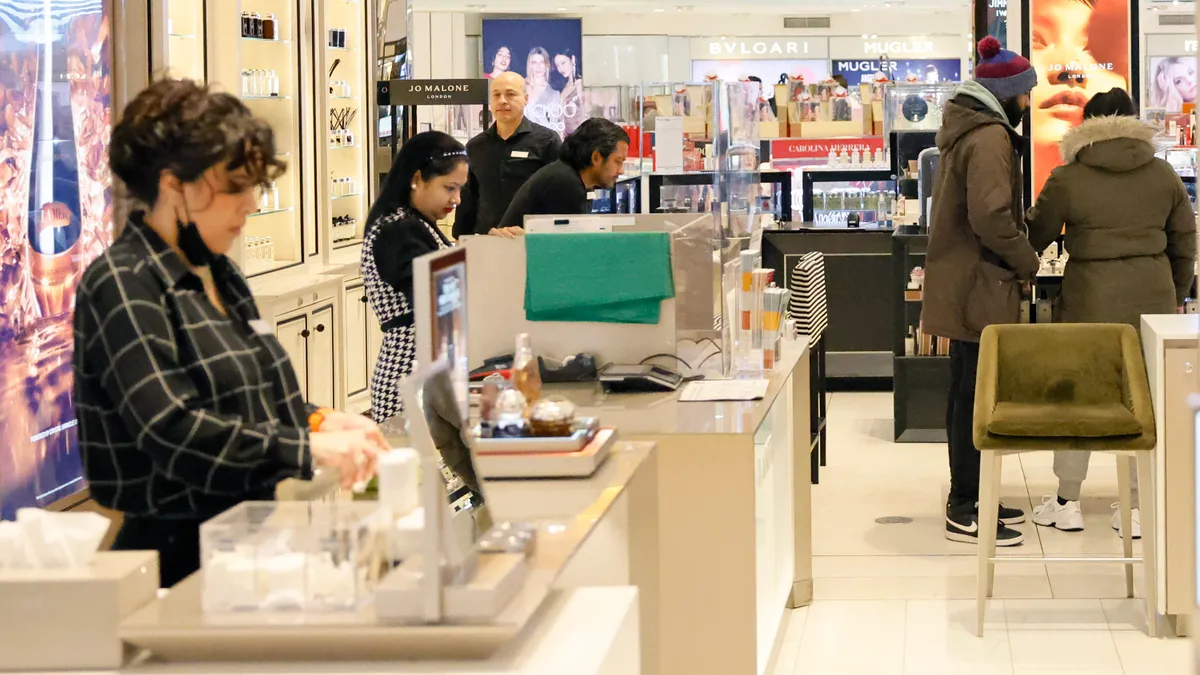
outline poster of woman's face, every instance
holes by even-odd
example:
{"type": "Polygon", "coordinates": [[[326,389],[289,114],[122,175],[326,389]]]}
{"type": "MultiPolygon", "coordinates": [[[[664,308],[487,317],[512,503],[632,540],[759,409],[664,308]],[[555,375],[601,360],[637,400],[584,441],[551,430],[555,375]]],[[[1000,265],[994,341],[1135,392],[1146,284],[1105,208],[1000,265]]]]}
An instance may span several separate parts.
{"type": "Polygon", "coordinates": [[[1184,103],[1195,103],[1197,91],[1197,56],[1150,57],[1147,73],[1148,86],[1146,108],[1164,109],[1167,113],[1180,113],[1184,103]]]}
{"type": "Polygon", "coordinates": [[[582,99],[582,32],[580,19],[484,19],[482,34],[483,70],[487,78],[494,78],[506,72],[513,72],[525,78],[529,101],[524,114],[530,121],[552,129],[564,135],[574,129],[586,115],[582,99]]]}
{"type": "Polygon", "coordinates": [[[1031,0],[1031,61],[1037,72],[1038,83],[1031,95],[1032,185],[1036,197],[1052,170],[1061,164],[1058,143],[1068,131],[1083,122],[1083,106],[1095,95],[1117,87],[1128,90],[1130,78],[1129,3],[1112,0],[1031,0]]]}

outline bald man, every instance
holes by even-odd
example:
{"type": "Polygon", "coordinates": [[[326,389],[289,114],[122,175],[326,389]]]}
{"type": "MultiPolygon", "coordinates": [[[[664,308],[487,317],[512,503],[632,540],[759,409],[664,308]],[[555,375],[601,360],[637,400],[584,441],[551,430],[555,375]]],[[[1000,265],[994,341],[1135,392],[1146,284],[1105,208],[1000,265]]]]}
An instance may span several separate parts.
{"type": "Polygon", "coordinates": [[[496,228],[516,193],[534,173],[543,167],[557,161],[562,141],[556,132],[525,119],[524,111],[528,101],[524,79],[516,73],[506,72],[491,79],[489,108],[496,121],[490,128],[469,141],[467,146],[470,168],[468,183],[457,211],[453,232],[455,238],[475,234],[502,234],[504,230],[496,228]]]}

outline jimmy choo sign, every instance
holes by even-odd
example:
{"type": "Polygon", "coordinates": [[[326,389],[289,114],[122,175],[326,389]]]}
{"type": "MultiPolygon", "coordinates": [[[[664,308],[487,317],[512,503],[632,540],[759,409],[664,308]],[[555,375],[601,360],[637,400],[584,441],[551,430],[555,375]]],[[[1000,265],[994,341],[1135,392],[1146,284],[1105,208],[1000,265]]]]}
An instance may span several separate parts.
{"type": "Polygon", "coordinates": [[[451,79],[449,80],[398,80],[382,81],[378,83],[379,102],[383,105],[445,105],[486,103],[488,98],[488,81],[484,79],[451,79]]]}
{"type": "Polygon", "coordinates": [[[969,50],[970,44],[966,38],[954,36],[871,36],[867,37],[831,37],[829,49],[833,58],[844,58],[863,57],[878,58],[885,54],[895,58],[962,58],[970,55],[969,50]]]}
{"type": "Polygon", "coordinates": [[[828,58],[828,40],[824,38],[786,37],[731,37],[727,38],[693,38],[692,43],[692,59],[697,60],[795,60],[816,59],[820,60],[828,58]]]}

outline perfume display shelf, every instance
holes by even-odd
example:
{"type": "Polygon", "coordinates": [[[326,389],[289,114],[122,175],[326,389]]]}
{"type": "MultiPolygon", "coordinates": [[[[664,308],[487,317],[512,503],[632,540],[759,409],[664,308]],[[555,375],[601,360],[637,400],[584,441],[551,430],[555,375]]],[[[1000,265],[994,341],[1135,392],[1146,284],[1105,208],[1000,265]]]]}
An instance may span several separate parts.
{"type": "Polygon", "coordinates": [[[297,268],[328,264],[333,253],[359,243],[373,191],[370,145],[366,137],[372,125],[374,17],[368,14],[369,3],[351,0],[242,0],[238,2],[198,2],[194,0],[164,0],[166,13],[154,30],[156,67],[177,76],[205,81],[216,89],[235,93],[256,115],[271,123],[279,159],[287,164],[287,171],[259,192],[259,208],[250,218],[232,256],[251,278],[297,268]]]}

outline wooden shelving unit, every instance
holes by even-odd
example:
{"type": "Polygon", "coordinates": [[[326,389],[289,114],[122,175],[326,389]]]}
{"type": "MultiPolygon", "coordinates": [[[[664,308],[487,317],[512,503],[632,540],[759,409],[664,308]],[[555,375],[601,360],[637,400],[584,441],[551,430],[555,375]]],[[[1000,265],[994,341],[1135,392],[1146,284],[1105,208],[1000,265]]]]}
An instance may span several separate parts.
{"type": "Polygon", "coordinates": [[[911,270],[917,266],[924,266],[924,257],[929,238],[927,234],[905,234],[898,230],[893,235],[893,284],[891,292],[895,295],[897,309],[894,320],[893,341],[894,438],[896,442],[935,443],[946,443],[945,421],[950,372],[949,356],[910,356],[906,354],[905,339],[911,329],[919,325],[921,306],[921,294],[907,289],[911,270]]]}

